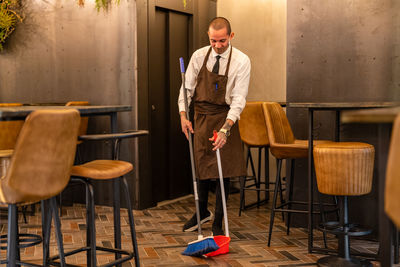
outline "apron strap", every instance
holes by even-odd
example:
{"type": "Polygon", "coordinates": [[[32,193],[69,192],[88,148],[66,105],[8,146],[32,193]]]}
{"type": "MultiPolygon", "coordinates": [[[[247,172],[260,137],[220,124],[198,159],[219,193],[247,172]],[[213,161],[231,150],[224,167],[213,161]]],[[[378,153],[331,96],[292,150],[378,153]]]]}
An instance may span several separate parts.
{"type": "MultiPolygon", "coordinates": [[[[231,60],[232,52],[233,47],[231,46],[230,52],[228,60],[228,63],[226,69],[225,76],[227,76],[229,71],[230,65],[231,60]]],[[[211,52],[212,47],[210,45],[210,47],[203,62],[203,66],[201,67],[206,67],[207,62],[210,54],[211,52]]]]}
{"type": "Polygon", "coordinates": [[[228,74],[229,69],[231,60],[232,50],[233,47],[231,45],[230,55],[229,56],[228,63],[226,69],[225,76],[229,75],[228,74]]]}
{"type": "Polygon", "coordinates": [[[210,45],[210,47],[203,62],[203,66],[202,67],[206,68],[206,66],[209,56],[211,52],[212,47],[210,45]]]}

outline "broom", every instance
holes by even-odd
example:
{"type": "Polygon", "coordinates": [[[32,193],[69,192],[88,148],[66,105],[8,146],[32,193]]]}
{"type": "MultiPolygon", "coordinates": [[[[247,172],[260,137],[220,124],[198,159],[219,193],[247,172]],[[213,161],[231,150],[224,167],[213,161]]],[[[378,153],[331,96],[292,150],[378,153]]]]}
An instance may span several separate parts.
{"type": "MultiPolygon", "coordinates": [[[[204,254],[215,251],[219,249],[219,247],[211,236],[209,237],[203,237],[201,228],[200,217],[199,202],[197,186],[197,182],[195,172],[194,156],[193,152],[192,139],[192,134],[188,129],[188,137],[190,154],[193,185],[195,202],[197,222],[198,226],[198,239],[189,243],[187,247],[184,252],[182,252],[183,255],[192,256],[201,256],[204,254]]],[[[189,120],[189,109],[188,105],[187,94],[185,86],[185,75],[184,62],[182,56],[179,60],[182,79],[185,106],[187,119],[189,120]]]]}

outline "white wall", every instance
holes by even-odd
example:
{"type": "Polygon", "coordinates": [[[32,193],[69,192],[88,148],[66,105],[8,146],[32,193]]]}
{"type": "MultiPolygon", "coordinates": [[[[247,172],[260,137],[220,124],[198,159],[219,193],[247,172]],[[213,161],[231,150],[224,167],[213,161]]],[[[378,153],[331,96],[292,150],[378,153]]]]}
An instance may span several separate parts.
{"type": "Polygon", "coordinates": [[[217,0],[217,15],[225,17],[231,22],[232,29],[235,33],[235,37],[232,44],[250,57],[252,66],[250,87],[247,101],[286,101],[286,8],[287,4],[285,0],[217,0]]]}

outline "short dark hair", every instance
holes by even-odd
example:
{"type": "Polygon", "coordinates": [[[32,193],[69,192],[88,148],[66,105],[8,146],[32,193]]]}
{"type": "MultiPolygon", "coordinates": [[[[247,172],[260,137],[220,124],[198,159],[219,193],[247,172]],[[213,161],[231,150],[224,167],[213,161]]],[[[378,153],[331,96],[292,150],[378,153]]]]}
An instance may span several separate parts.
{"type": "Polygon", "coordinates": [[[225,28],[227,29],[227,34],[230,35],[231,33],[231,28],[230,23],[226,18],[222,17],[214,17],[216,18],[212,19],[209,25],[209,29],[211,27],[216,30],[219,30],[225,28]]]}

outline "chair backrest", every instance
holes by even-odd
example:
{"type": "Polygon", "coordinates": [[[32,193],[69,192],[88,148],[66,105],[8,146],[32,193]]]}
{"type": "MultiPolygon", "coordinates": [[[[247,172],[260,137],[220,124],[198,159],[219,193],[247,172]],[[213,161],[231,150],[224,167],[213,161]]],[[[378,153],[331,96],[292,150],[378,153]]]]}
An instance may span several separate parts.
{"type": "Polygon", "coordinates": [[[268,135],[271,147],[277,144],[291,144],[295,142],[295,138],[288,120],[286,115],[283,109],[279,103],[273,102],[266,102],[262,104],[262,106],[264,112],[265,120],[267,125],[268,135]]]}
{"type": "Polygon", "coordinates": [[[387,165],[386,174],[385,197],[385,211],[396,226],[400,229],[400,115],[398,115],[394,123],[392,133],[387,165]]]}
{"type": "Polygon", "coordinates": [[[241,114],[239,122],[238,121],[240,135],[243,142],[249,146],[268,146],[269,144],[267,129],[262,108],[262,102],[247,102],[246,105],[241,114]]]}
{"type": "MultiPolygon", "coordinates": [[[[14,149],[17,138],[24,122],[23,120],[18,120],[14,121],[0,121],[0,150],[3,150],[14,149]]],[[[0,107],[11,107],[22,106],[22,104],[20,103],[0,103],[0,107]]]]}
{"type": "MultiPolygon", "coordinates": [[[[81,117],[81,121],[80,123],[78,136],[83,135],[84,135],[87,133],[88,123],[88,117],[81,117]]],[[[65,106],[88,106],[91,104],[87,101],[70,101],[66,103],[65,106]]],[[[78,143],[81,143],[81,141],[78,141],[78,143]]]]}
{"type": "Polygon", "coordinates": [[[34,202],[49,198],[58,194],[63,190],[69,181],[70,173],[74,160],[76,148],[76,143],[80,118],[78,110],[38,110],[30,114],[26,119],[17,141],[7,173],[0,181],[0,202],[11,204],[34,202]]]}

